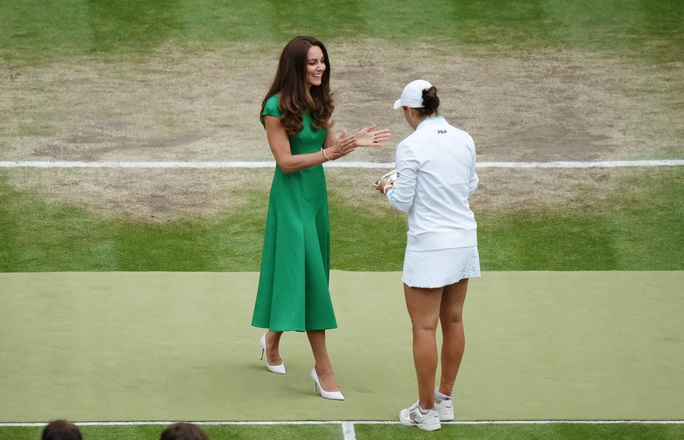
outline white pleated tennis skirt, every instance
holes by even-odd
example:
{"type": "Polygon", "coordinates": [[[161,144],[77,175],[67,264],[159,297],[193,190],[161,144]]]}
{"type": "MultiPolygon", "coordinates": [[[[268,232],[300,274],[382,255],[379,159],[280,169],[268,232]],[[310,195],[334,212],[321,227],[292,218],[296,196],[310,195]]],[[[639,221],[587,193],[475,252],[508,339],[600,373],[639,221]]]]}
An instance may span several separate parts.
{"type": "Polygon", "coordinates": [[[402,281],[410,287],[427,288],[436,288],[446,286],[457,282],[462,279],[480,277],[480,266],[477,246],[447,249],[429,251],[405,251],[402,281]]]}

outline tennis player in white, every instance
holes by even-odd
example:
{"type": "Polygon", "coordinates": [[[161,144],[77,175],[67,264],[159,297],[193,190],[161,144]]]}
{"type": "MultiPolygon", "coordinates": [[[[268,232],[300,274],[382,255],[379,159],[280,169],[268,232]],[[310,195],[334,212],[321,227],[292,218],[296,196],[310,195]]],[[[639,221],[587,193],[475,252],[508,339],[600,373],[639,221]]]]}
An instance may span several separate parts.
{"type": "Polygon", "coordinates": [[[415,131],[397,145],[396,158],[397,176],[393,183],[382,179],[376,186],[393,206],[401,211],[408,211],[408,232],[402,278],[404,284],[405,298],[413,329],[413,354],[417,376],[419,400],[412,406],[399,412],[402,424],[430,431],[441,429],[440,421],[454,420],[452,393],[463,355],[465,343],[462,315],[469,279],[481,276],[477,243],[477,225],[468,200],[477,188],[479,180],[476,171],[476,156],[474,142],[469,134],[449,124],[438,112],[439,100],[436,88],[425,80],[415,80],[405,87],[400,98],[394,104],[394,109],[401,109],[406,121],[415,131]],[[440,323],[444,340],[441,349],[441,375],[436,388],[436,372],[439,358],[435,331],[440,323]]]}

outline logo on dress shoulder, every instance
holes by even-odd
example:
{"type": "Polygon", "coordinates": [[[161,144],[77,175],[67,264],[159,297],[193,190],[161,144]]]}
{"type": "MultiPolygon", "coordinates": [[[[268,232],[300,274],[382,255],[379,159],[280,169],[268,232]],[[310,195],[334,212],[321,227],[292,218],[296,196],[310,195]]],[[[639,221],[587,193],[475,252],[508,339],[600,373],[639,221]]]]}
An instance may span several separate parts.
{"type": "Polygon", "coordinates": [[[447,130],[443,129],[441,129],[436,132],[439,134],[446,134],[447,132],[447,130]]]}

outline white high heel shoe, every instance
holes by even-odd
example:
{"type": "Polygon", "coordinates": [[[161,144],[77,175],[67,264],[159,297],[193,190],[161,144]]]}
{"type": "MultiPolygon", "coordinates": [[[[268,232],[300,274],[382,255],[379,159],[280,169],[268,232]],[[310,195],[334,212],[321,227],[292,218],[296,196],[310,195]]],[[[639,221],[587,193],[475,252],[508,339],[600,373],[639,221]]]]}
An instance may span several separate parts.
{"type": "Polygon", "coordinates": [[[321,397],[328,399],[335,400],[341,400],[339,401],[345,400],[343,394],[339,391],[330,392],[326,391],[321,387],[317,374],[315,367],[311,370],[311,376],[314,381],[315,385],[315,391],[320,392],[321,397]]]}
{"type": "MultiPolygon", "coordinates": [[[[283,362],[278,365],[270,365],[268,362],[268,356],[266,356],[266,362],[268,371],[277,374],[286,374],[286,370],[283,362]]],[[[266,343],[265,339],[266,335],[265,333],[261,338],[260,342],[262,348],[262,352],[260,360],[263,360],[266,349],[266,343]]]]}

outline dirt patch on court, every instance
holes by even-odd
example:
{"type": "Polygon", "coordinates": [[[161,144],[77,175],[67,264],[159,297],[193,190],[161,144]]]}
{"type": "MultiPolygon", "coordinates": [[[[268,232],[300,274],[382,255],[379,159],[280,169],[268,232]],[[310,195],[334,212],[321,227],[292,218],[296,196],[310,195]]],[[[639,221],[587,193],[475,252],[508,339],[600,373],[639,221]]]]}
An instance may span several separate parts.
{"type": "MultiPolygon", "coordinates": [[[[393,162],[395,144],[410,132],[401,115],[390,108],[405,83],[418,77],[430,80],[440,89],[442,112],[451,123],[467,130],[476,140],[479,162],[638,159],[682,156],[684,108],[678,100],[683,88],[680,66],[659,67],[592,53],[551,50],[494,56],[490,53],[460,53],[433,46],[397,47],[373,40],[353,43],[329,43],[336,103],[336,131],[355,130],[372,122],[391,129],[395,137],[385,148],[360,150],[343,161],[393,162]]],[[[0,161],[272,161],[258,117],[260,103],[274,73],[281,46],[253,47],[243,44],[218,50],[197,52],[168,47],[142,61],[111,61],[92,58],[45,66],[1,65],[0,111],[11,116],[0,121],[0,161]]],[[[208,216],[229,212],[240,204],[241,189],[268,189],[271,170],[197,170],[63,169],[41,170],[5,170],[14,186],[38,192],[53,201],[77,205],[107,216],[129,215],[161,221],[193,215],[208,216]]],[[[599,170],[481,170],[482,188],[473,201],[483,206],[516,209],[566,204],[577,196],[578,185],[600,189],[613,173],[599,170]]],[[[348,189],[338,193],[361,206],[378,199],[365,183],[385,170],[330,169],[331,186],[348,189]]]]}

